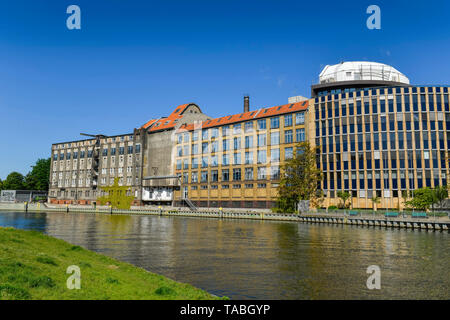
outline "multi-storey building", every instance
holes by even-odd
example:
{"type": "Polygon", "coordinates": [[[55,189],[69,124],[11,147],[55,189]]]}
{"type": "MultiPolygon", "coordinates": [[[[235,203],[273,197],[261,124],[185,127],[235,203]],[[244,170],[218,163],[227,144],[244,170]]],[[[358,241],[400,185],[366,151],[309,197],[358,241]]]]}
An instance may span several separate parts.
{"type": "Polygon", "coordinates": [[[112,184],[115,177],[119,178],[119,184],[130,186],[129,194],[135,196],[135,204],[193,204],[203,207],[221,207],[268,208],[275,204],[280,177],[280,168],[286,159],[293,156],[295,143],[307,140],[320,147],[317,156],[317,165],[325,174],[320,186],[326,196],[322,206],[339,205],[338,191],[349,191],[353,207],[369,208],[373,206],[371,199],[376,196],[382,200],[378,207],[387,208],[402,208],[405,195],[415,189],[447,184],[449,172],[450,127],[449,86],[412,86],[407,77],[390,66],[369,62],[346,62],[324,68],[319,77],[319,83],[311,87],[312,98],[292,97],[286,105],[249,111],[249,97],[244,98],[244,112],[213,119],[204,114],[196,104],[180,105],[167,117],[149,121],[129,134],[112,137],[98,136],[92,139],[52,145],[52,164],[50,182],[50,201],[56,203],[93,203],[102,193],[100,186],[112,184]]]}
{"type": "Polygon", "coordinates": [[[277,189],[280,178],[280,166],[284,160],[293,156],[295,142],[306,141],[306,124],[305,119],[309,101],[305,100],[300,102],[256,110],[209,120],[196,126],[194,124],[181,126],[177,132],[176,156],[174,166],[176,174],[181,177],[181,190],[176,193],[176,199],[189,198],[195,205],[203,207],[232,207],[255,208],[269,208],[273,206],[277,196],[277,189]]]}
{"type": "Polygon", "coordinates": [[[171,161],[171,155],[174,136],[173,132],[181,125],[196,121],[209,119],[195,103],[178,106],[170,116],[151,120],[129,134],[107,137],[99,134],[92,139],[53,144],[49,194],[49,202],[63,204],[75,203],[80,204],[91,204],[96,202],[97,198],[104,195],[103,186],[112,185],[116,177],[120,186],[130,186],[128,194],[135,197],[134,205],[147,203],[164,204],[171,204],[173,200],[173,190],[179,187],[178,179],[174,176],[171,161]]]}
{"type": "Polygon", "coordinates": [[[406,196],[410,196],[413,189],[446,185],[449,173],[450,125],[449,86],[412,86],[404,75],[391,67],[379,63],[351,62],[326,67],[321,74],[319,84],[312,86],[312,98],[310,104],[309,120],[311,129],[309,136],[311,142],[320,147],[320,152],[317,156],[317,165],[325,172],[321,187],[327,197],[324,206],[340,203],[337,191],[348,191],[351,195],[352,206],[359,208],[371,208],[373,204],[371,199],[376,196],[381,199],[380,208],[402,208],[406,196]]]}

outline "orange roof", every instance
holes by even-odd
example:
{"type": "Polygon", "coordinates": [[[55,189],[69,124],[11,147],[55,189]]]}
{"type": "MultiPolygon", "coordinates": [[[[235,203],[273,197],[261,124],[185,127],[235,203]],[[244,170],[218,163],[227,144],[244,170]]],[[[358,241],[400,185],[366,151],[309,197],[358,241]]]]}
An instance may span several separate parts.
{"type": "Polygon", "coordinates": [[[150,120],[145,124],[140,128],[146,129],[149,128],[150,131],[155,131],[173,128],[176,124],[183,116],[182,114],[189,105],[192,105],[192,103],[188,103],[190,104],[184,104],[179,106],[167,117],[159,119],[154,119],[150,120]]]}
{"type": "MultiPolygon", "coordinates": [[[[255,110],[247,112],[204,121],[202,123],[202,128],[207,128],[219,126],[246,121],[254,119],[258,119],[267,117],[300,111],[306,110],[308,107],[308,101],[304,101],[296,103],[289,104],[267,108],[255,110]]],[[[186,125],[182,125],[179,130],[194,130],[194,124],[190,124],[186,125]]]]}

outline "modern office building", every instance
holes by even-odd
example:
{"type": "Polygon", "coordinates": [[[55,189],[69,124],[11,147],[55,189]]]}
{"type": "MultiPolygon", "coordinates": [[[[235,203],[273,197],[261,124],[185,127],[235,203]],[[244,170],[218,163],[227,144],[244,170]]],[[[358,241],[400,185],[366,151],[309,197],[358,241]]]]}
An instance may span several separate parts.
{"type": "Polygon", "coordinates": [[[151,120],[128,134],[113,137],[99,136],[86,140],[54,144],[52,148],[52,163],[49,195],[52,203],[93,203],[102,192],[99,186],[112,184],[116,176],[120,184],[130,186],[129,194],[135,196],[135,204],[153,204],[192,205],[204,207],[270,208],[276,200],[281,167],[285,160],[293,155],[295,143],[307,140],[320,148],[317,157],[317,165],[325,174],[319,188],[325,193],[324,207],[339,204],[338,191],[349,191],[354,208],[373,208],[372,197],[380,197],[379,208],[401,208],[407,191],[427,186],[446,185],[449,173],[450,125],[449,86],[413,86],[405,75],[388,65],[371,62],[344,62],[339,64],[325,67],[319,76],[319,82],[311,87],[311,98],[291,97],[285,105],[251,110],[248,97],[244,99],[244,112],[213,119],[202,113],[199,107],[192,103],[179,106],[167,117],[151,120]]]}
{"type": "Polygon", "coordinates": [[[327,197],[324,206],[339,204],[337,192],[343,190],[351,193],[352,206],[359,208],[373,208],[372,198],[378,196],[382,202],[377,206],[384,208],[402,208],[406,192],[423,187],[433,187],[447,184],[449,171],[450,127],[449,86],[410,86],[408,78],[393,68],[384,64],[368,62],[346,62],[337,65],[325,67],[320,76],[320,83],[312,86],[312,98],[310,104],[309,121],[313,130],[309,132],[309,138],[312,143],[320,147],[320,152],[317,156],[317,165],[325,172],[321,187],[327,197]]]}

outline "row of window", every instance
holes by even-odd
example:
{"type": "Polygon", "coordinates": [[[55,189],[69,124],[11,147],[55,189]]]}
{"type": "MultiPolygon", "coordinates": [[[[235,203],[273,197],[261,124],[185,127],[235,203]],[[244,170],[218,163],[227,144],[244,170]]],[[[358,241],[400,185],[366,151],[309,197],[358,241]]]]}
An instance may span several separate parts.
{"type": "Polygon", "coordinates": [[[448,157],[445,151],[438,152],[436,151],[425,151],[415,150],[417,151],[404,152],[400,151],[397,156],[397,151],[385,151],[381,152],[377,151],[374,153],[369,152],[347,153],[340,154],[340,153],[318,156],[317,157],[317,166],[324,171],[357,169],[357,164],[359,169],[372,169],[373,166],[375,169],[388,168],[389,164],[394,169],[398,168],[403,169],[410,168],[414,169],[429,168],[440,168],[445,169],[448,164],[448,157]]]}
{"type": "MultiPolygon", "coordinates": [[[[204,190],[209,189],[218,189],[218,185],[211,184],[213,185],[202,185],[201,184],[200,189],[204,190]]],[[[257,188],[267,188],[267,184],[265,183],[257,183],[257,188]]],[[[240,184],[233,184],[232,187],[234,189],[241,189],[242,185],[240,184]]],[[[244,184],[244,187],[247,188],[254,188],[254,184],[252,183],[248,183],[250,184],[244,184]]],[[[222,190],[223,189],[229,189],[230,187],[230,185],[226,184],[221,185],[222,190]]],[[[198,186],[194,185],[192,187],[191,185],[191,190],[197,190],[198,188],[198,186]]],[[[271,186],[274,187],[274,185],[271,186]]]]}
{"type": "MultiPolygon", "coordinates": [[[[230,171],[230,169],[222,169],[221,173],[220,182],[236,181],[247,180],[245,181],[256,180],[265,180],[269,178],[272,180],[280,180],[280,168],[277,166],[272,166],[270,170],[266,167],[256,167],[256,175],[253,167],[244,168],[244,171],[240,168],[235,168],[230,171]],[[242,177],[242,171],[245,174],[242,177]]],[[[191,173],[189,182],[189,173],[185,172],[182,175],[183,183],[196,183],[215,182],[219,182],[219,170],[212,170],[208,171],[192,172],[191,173]]]]}
{"type": "MultiPolygon", "coordinates": [[[[73,158],[73,159],[84,158],[86,157],[86,151],[82,151],[78,152],[77,151],[73,152],[73,154],[70,152],[64,153],[60,153],[59,156],[59,160],[65,160],[63,159],[69,160],[73,158]]],[[[102,152],[102,156],[107,156],[108,154],[108,150],[110,150],[109,154],[112,156],[116,155],[116,149],[115,147],[110,149],[104,148],[102,152]]],[[[141,145],[137,144],[135,150],[134,150],[136,154],[140,153],[141,149],[141,145]]],[[[124,155],[125,153],[125,147],[119,147],[119,155],[124,155]]],[[[93,150],[88,150],[87,153],[87,157],[92,159],[93,155],[93,150]]],[[[133,154],[133,146],[128,146],[127,151],[128,154],[133,154]]],[[[58,154],[54,152],[53,156],[53,160],[58,160],[58,154]]]]}
{"type": "MultiPolygon", "coordinates": [[[[203,154],[210,153],[215,153],[221,151],[226,151],[230,150],[232,140],[233,144],[233,149],[238,150],[242,148],[241,141],[241,137],[236,137],[232,139],[226,139],[222,140],[221,149],[219,149],[219,141],[205,142],[201,143],[201,151],[203,154]]],[[[177,156],[181,157],[189,155],[189,148],[192,155],[199,154],[199,144],[192,144],[191,146],[187,145],[177,147],[177,156]]],[[[270,135],[270,145],[280,145],[280,132],[272,132],[270,135]]],[[[258,147],[262,147],[267,145],[267,134],[258,134],[256,139],[258,147]]],[[[306,138],[305,133],[305,129],[301,128],[296,130],[296,141],[299,142],[305,141],[306,138]]],[[[292,130],[284,130],[284,143],[294,143],[292,130]]],[[[244,148],[247,149],[253,148],[253,143],[254,141],[253,136],[244,136],[244,148]]]]}
{"type": "Polygon", "coordinates": [[[387,87],[380,87],[378,88],[366,88],[362,89],[358,88],[353,88],[337,89],[320,91],[318,94],[318,98],[316,98],[316,101],[321,101],[325,99],[325,96],[332,95],[332,96],[327,98],[339,99],[339,94],[345,95],[346,94],[355,92],[357,97],[364,96],[374,96],[384,94],[387,90],[387,94],[391,94],[402,93],[401,90],[403,88],[404,94],[413,93],[413,94],[422,93],[433,93],[433,88],[435,88],[435,93],[449,93],[449,87],[443,87],[441,91],[441,87],[387,87]]]}
{"type": "Polygon", "coordinates": [[[323,153],[329,153],[355,151],[387,150],[389,145],[391,150],[404,150],[421,149],[428,150],[430,149],[435,150],[439,149],[440,150],[450,149],[450,140],[447,135],[447,147],[444,132],[439,132],[431,131],[430,136],[424,132],[422,134],[422,139],[420,132],[415,132],[393,132],[387,133],[383,132],[379,134],[377,133],[353,134],[355,135],[342,136],[342,144],[341,141],[341,136],[333,136],[318,138],[316,138],[316,145],[320,146],[323,153]]]}
{"type": "MultiPolygon", "coordinates": [[[[223,160],[220,165],[225,166],[230,165],[230,154],[223,154],[220,158],[216,155],[208,156],[204,156],[200,158],[189,158],[182,160],[177,158],[176,167],[177,170],[188,169],[190,163],[192,169],[198,168],[200,159],[202,167],[214,166],[212,167],[219,166],[219,159],[223,160]]],[[[242,162],[242,153],[238,152],[232,154],[233,161],[233,165],[250,164],[254,164],[254,154],[256,154],[256,164],[267,164],[267,150],[259,150],[255,153],[251,151],[244,153],[244,162],[242,162]]],[[[280,148],[275,148],[270,150],[270,162],[280,162],[280,148]]],[[[289,159],[293,157],[293,147],[284,148],[284,160],[289,159]]]]}
{"type": "MultiPolygon", "coordinates": [[[[208,129],[197,130],[192,132],[192,139],[190,139],[190,132],[181,133],[177,135],[177,142],[179,143],[193,141],[198,141],[200,133],[202,140],[208,140],[211,138],[219,138],[219,128],[210,128],[208,129]]],[[[248,133],[253,132],[254,126],[254,122],[252,121],[243,123],[239,123],[232,126],[231,125],[227,125],[220,127],[222,132],[222,137],[229,136],[231,132],[231,126],[234,135],[241,134],[242,126],[244,127],[244,133],[248,133]]],[[[280,128],[280,116],[278,116],[269,118],[270,124],[270,129],[275,129],[280,128]]],[[[305,123],[305,116],[304,112],[295,114],[295,124],[300,125],[305,123]]],[[[267,130],[267,119],[260,119],[256,121],[258,131],[259,130],[267,130]]],[[[284,116],[284,127],[291,127],[293,124],[293,114],[289,114],[284,116]]]]}
{"type": "Polygon", "coordinates": [[[416,172],[408,178],[403,170],[398,176],[396,171],[394,171],[389,174],[389,171],[384,171],[383,174],[379,171],[375,171],[374,175],[370,172],[359,172],[358,177],[355,172],[350,174],[346,173],[329,176],[325,175],[322,184],[322,188],[326,190],[370,189],[371,190],[376,189],[378,190],[383,189],[387,190],[389,189],[404,190],[411,189],[411,190],[424,187],[432,187],[432,183],[436,186],[443,185],[447,185],[447,177],[444,171],[441,174],[441,180],[439,176],[439,172],[434,172],[433,174],[429,171],[425,171],[425,175],[421,172],[416,172]]]}
{"type": "MultiPolygon", "coordinates": [[[[315,108],[315,115],[316,119],[337,118],[346,116],[361,115],[377,114],[379,113],[383,114],[386,113],[386,99],[380,99],[378,103],[376,98],[373,98],[370,105],[369,102],[364,102],[364,107],[362,107],[361,101],[356,101],[356,111],[355,108],[355,103],[347,103],[342,100],[339,103],[335,102],[321,103],[320,108],[316,103],[315,108]]],[[[410,103],[409,96],[405,96],[405,101],[404,105],[399,99],[394,108],[394,100],[390,99],[387,99],[388,113],[413,112],[432,112],[436,111],[441,112],[445,110],[446,112],[450,111],[450,107],[447,94],[441,103],[441,98],[437,99],[436,109],[433,100],[428,104],[421,100],[420,109],[416,96],[413,96],[412,103],[410,103]]]]}

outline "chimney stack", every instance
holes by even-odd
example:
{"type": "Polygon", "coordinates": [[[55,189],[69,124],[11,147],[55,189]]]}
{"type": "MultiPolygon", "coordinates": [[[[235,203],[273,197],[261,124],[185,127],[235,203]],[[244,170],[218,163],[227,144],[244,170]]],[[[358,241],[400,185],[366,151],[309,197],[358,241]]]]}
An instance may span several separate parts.
{"type": "Polygon", "coordinates": [[[244,113],[247,112],[249,112],[249,97],[250,96],[246,95],[244,97],[244,113]]]}

